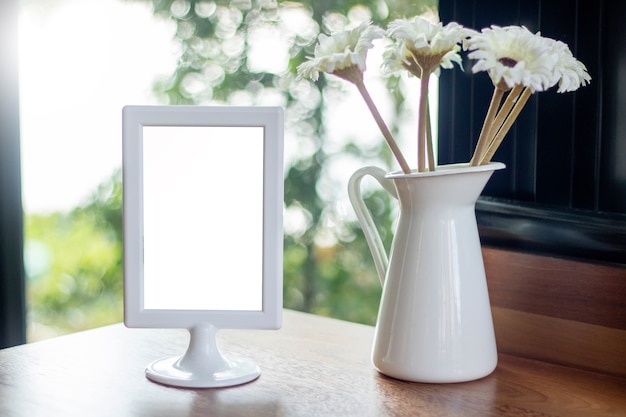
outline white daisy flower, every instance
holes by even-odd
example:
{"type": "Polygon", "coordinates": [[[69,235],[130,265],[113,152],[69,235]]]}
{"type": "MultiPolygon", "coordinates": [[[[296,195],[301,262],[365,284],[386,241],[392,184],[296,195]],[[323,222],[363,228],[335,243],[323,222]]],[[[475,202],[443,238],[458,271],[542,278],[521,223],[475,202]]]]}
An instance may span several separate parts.
{"type": "Polygon", "coordinates": [[[461,66],[460,49],[459,45],[468,34],[467,30],[457,23],[452,22],[444,26],[441,22],[434,22],[421,16],[416,16],[412,20],[398,19],[391,22],[388,27],[386,35],[395,42],[386,48],[383,58],[383,65],[389,72],[396,72],[402,69],[407,69],[413,74],[419,77],[423,68],[430,72],[438,70],[439,66],[446,68],[452,68],[454,62],[461,66]]]}
{"type": "Polygon", "coordinates": [[[320,34],[314,53],[314,57],[297,67],[298,78],[310,78],[317,81],[320,72],[325,72],[339,77],[354,84],[360,92],[382,133],[394,156],[405,173],[411,173],[410,168],[389,129],[382,118],[371,97],[363,81],[363,73],[366,68],[366,59],[367,51],[373,47],[373,40],[383,37],[384,31],[369,22],[365,22],[353,29],[337,32],[329,36],[320,34]]]}
{"type": "Polygon", "coordinates": [[[372,26],[370,22],[365,22],[352,29],[334,33],[329,36],[320,33],[313,57],[299,66],[297,70],[299,78],[310,78],[317,81],[320,71],[346,78],[346,74],[342,74],[342,69],[350,72],[349,77],[362,72],[366,70],[366,59],[367,51],[373,47],[373,40],[380,38],[384,35],[384,31],[376,26],[372,26]]]}
{"type": "Polygon", "coordinates": [[[553,85],[558,84],[558,93],[573,91],[577,90],[579,87],[587,85],[592,80],[583,63],[574,58],[568,46],[563,42],[549,39],[551,46],[551,55],[556,59],[553,76],[553,85]]]}
{"type": "Polygon", "coordinates": [[[534,91],[543,91],[554,85],[554,75],[555,59],[551,53],[551,46],[547,39],[532,33],[524,27],[516,26],[501,27],[493,26],[475,34],[465,41],[465,48],[472,51],[467,57],[478,60],[471,70],[475,73],[481,71],[487,71],[496,87],[502,82],[509,88],[519,85],[527,87],[534,91]]]}

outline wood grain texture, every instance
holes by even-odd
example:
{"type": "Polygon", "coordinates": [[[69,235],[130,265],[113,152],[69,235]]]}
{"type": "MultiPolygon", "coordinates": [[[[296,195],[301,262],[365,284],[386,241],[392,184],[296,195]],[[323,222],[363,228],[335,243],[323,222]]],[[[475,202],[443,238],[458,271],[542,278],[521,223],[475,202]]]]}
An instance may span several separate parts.
{"type": "Polygon", "coordinates": [[[492,311],[497,342],[499,352],[521,356],[626,377],[626,330],[616,329],[546,316],[494,307],[492,311]]]}
{"type": "Polygon", "coordinates": [[[613,328],[626,330],[626,268],[621,267],[575,261],[491,248],[482,248],[491,302],[493,306],[530,313],[613,328]]]}
{"type": "Polygon", "coordinates": [[[517,355],[626,377],[626,268],[615,266],[588,263],[485,247],[483,252],[499,352],[517,355]]]}
{"type": "Polygon", "coordinates": [[[372,327],[299,313],[286,310],[284,327],[279,331],[222,331],[217,337],[223,351],[246,356],[256,361],[262,369],[262,376],[252,383],[225,389],[183,389],[171,388],[150,382],[144,376],[145,366],[154,359],[182,353],[188,339],[186,332],[173,330],[133,330],[117,325],[0,351],[0,415],[13,417],[32,416],[213,416],[359,416],[607,416],[626,415],[626,379],[501,354],[499,365],[493,374],[480,380],[461,384],[420,384],[403,382],[382,376],[369,364],[373,332],[372,327]]]}

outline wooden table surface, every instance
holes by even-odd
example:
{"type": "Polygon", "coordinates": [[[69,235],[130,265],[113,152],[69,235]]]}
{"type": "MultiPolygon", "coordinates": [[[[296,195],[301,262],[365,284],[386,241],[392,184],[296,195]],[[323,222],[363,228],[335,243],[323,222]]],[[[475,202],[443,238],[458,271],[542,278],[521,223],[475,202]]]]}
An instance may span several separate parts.
{"type": "Polygon", "coordinates": [[[187,331],[181,330],[128,329],[120,324],[0,351],[0,417],[143,416],[338,416],[556,416],[626,416],[626,379],[509,356],[501,355],[495,373],[481,380],[459,384],[421,384],[398,381],[380,375],[370,364],[370,351],[373,334],[372,327],[285,310],[283,328],[278,331],[223,330],[218,333],[218,341],[224,353],[229,352],[255,360],[262,370],[260,378],[250,383],[225,389],[189,389],[171,388],[154,383],[144,378],[144,369],[149,362],[163,357],[182,354],[188,343],[187,331]]]}

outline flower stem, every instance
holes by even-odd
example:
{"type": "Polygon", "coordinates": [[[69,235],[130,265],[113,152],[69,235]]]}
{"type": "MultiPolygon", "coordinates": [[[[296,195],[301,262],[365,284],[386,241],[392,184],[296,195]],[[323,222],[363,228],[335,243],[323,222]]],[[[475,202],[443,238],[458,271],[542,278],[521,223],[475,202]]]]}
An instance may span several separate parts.
{"type": "Polygon", "coordinates": [[[408,174],[412,172],[402,153],[392,135],[381,116],[366,88],[364,82],[361,80],[354,83],[361,94],[374,118],[383,136],[404,173],[408,174]]]}
{"type": "MultiPolygon", "coordinates": [[[[426,163],[427,146],[426,141],[427,137],[427,133],[426,133],[428,125],[427,119],[428,115],[428,87],[430,72],[422,67],[420,82],[421,81],[419,108],[418,133],[418,172],[424,172],[427,170],[426,163]]],[[[434,166],[428,166],[429,170],[434,170],[434,166]]]]}
{"type": "Polygon", "coordinates": [[[502,100],[505,90],[501,89],[496,86],[494,90],[487,114],[473,155],[470,161],[470,166],[477,166],[487,148],[492,136],[490,134],[497,112],[502,100]]]}
{"type": "Polygon", "coordinates": [[[498,111],[486,135],[485,140],[486,145],[475,164],[480,166],[486,155],[487,149],[493,144],[498,133],[500,131],[505,120],[509,115],[514,105],[517,101],[524,87],[521,85],[517,85],[508,93],[504,102],[498,111]]]}
{"type": "Polygon", "coordinates": [[[514,105],[517,101],[524,88],[522,85],[516,85],[508,94],[506,99],[495,118],[494,123],[492,126],[490,133],[491,139],[495,136],[509,114],[514,105]]]}
{"type": "Polygon", "coordinates": [[[435,170],[435,163],[433,146],[432,137],[431,120],[430,109],[430,103],[428,103],[427,109],[427,120],[426,118],[427,126],[426,131],[427,135],[426,139],[428,155],[428,164],[431,171],[435,170]]]}
{"type": "Polygon", "coordinates": [[[480,165],[484,165],[490,162],[491,159],[502,142],[504,138],[519,115],[532,93],[530,89],[526,87],[515,103],[514,107],[507,116],[492,142],[479,162],[480,165]]]}

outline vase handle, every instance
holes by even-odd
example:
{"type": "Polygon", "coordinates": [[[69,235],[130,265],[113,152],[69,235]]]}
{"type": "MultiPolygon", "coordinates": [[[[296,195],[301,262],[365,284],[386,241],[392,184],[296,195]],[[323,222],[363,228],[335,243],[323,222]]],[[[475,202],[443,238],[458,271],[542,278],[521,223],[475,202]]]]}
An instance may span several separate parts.
{"type": "Polygon", "coordinates": [[[358,169],[350,178],[348,185],[348,192],[350,200],[359,222],[363,231],[374,261],[380,281],[384,285],[385,278],[388,266],[388,257],[380,236],[370,212],[365,204],[360,188],[361,180],[367,175],[371,176],[393,197],[397,199],[397,193],[393,182],[385,177],[386,171],[377,167],[369,166],[358,169]]]}

